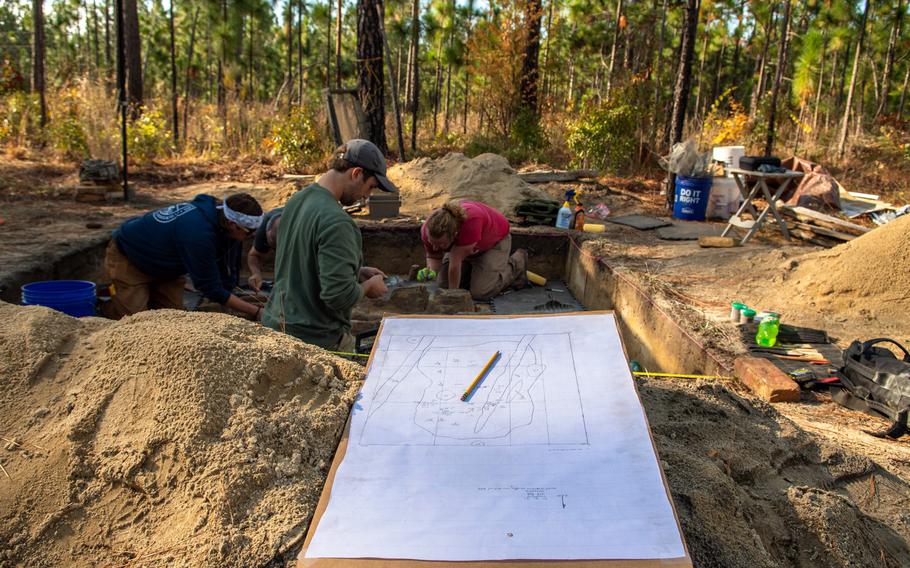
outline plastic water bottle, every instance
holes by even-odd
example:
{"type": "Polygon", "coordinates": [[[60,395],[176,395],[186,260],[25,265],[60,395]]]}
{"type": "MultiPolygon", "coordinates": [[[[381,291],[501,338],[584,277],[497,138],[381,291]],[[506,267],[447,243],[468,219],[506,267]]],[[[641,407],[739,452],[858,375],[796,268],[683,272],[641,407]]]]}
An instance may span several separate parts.
{"type": "Polygon", "coordinates": [[[758,327],[755,341],[759,345],[767,347],[773,347],[776,343],[779,330],[779,318],[774,316],[768,316],[762,320],[758,327]]]}
{"type": "Polygon", "coordinates": [[[566,199],[563,205],[558,212],[555,225],[558,228],[569,229],[573,218],[573,210],[570,203],[575,194],[575,190],[567,190],[565,194],[566,199]]]}

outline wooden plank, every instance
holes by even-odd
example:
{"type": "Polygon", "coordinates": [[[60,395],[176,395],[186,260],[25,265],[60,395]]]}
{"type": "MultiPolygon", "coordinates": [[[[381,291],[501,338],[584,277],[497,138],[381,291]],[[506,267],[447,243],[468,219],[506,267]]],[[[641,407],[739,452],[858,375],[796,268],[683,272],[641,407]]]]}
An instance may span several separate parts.
{"type": "Polygon", "coordinates": [[[828,215],[803,207],[798,207],[784,206],[779,208],[779,211],[798,220],[837,231],[857,235],[868,233],[871,229],[828,215]]]}
{"type": "Polygon", "coordinates": [[[736,246],[736,241],[730,237],[708,236],[702,236],[698,238],[698,245],[703,248],[731,248],[736,246]]]}
{"type": "Polygon", "coordinates": [[[853,235],[836,231],[823,227],[805,223],[795,222],[794,225],[799,228],[811,231],[816,234],[837,239],[843,241],[850,241],[857,237],[857,235],[853,235]]]}
{"type": "Polygon", "coordinates": [[[800,398],[800,389],[798,384],[791,378],[767,359],[755,357],[739,357],[734,362],[735,376],[757,396],[769,402],[798,402],[800,398]]]}
{"type": "Polygon", "coordinates": [[[810,243],[828,248],[834,247],[842,242],[825,236],[815,234],[814,232],[799,228],[795,226],[787,226],[793,236],[810,243]]]}
{"type": "Polygon", "coordinates": [[[543,171],[521,172],[518,173],[519,178],[529,183],[566,182],[575,181],[581,178],[596,178],[599,171],[591,169],[578,169],[576,170],[554,171],[543,171]]]}

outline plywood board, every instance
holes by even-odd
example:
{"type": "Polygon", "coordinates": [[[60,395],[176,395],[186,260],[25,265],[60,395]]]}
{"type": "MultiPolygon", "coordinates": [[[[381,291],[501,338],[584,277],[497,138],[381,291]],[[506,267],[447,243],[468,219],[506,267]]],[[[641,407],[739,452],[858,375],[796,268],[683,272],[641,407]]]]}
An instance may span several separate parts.
{"type": "Polygon", "coordinates": [[[503,317],[399,317],[385,320],[370,359],[368,376],[335,460],[297,565],[307,568],[445,566],[473,567],[498,565],[536,567],[558,563],[578,567],[657,566],[691,566],[643,410],[626,362],[615,319],[608,311],[564,315],[503,317]],[[502,360],[466,403],[456,396],[494,349],[503,352],[502,360]]]}

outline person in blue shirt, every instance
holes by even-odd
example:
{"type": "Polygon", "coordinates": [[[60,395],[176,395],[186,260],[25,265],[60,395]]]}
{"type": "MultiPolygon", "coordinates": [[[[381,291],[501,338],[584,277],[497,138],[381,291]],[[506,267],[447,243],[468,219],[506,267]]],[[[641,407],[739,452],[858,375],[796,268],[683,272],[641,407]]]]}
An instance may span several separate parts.
{"type": "Polygon", "coordinates": [[[187,273],[191,279],[194,287],[208,299],[258,320],[261,316],[261,307],[246,302],[231,292],[235,284],[225,265],[240,258],[241,242],[254,234],[262,221],[262,208],[251,195],[240,193],[228,197],[223,201],[209,195],[198,195],[190,202],[175,204],[126,221],[114,233],[106,252],[105,266],[112,281],[111,300],[104,308],[105,315],[114,319],[149,309],[163,308],[183,309],[183,292],[187,273]]]}

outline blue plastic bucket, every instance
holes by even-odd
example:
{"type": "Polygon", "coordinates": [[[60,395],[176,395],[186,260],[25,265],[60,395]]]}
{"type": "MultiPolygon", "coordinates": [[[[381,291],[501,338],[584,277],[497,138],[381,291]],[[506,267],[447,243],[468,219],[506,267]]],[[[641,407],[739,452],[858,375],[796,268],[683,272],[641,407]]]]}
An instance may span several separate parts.
{"type": "Polygon", "coordinates": [[[95,315],[96,297],[96,287],[93,282],[77,280],[53,280],[29,283],[21,286],[22,301],[23,305],[38,305],[54,309],[75,317],[91,316],[95,315]]]}
{"type": "Polygon", "coordinates": [[[698,221],[704,221],[713,179],[711,177],[693,178],[682,176],[677,176],[675,186],[675,193],[673,217],[683,220],[698,221]]]}

